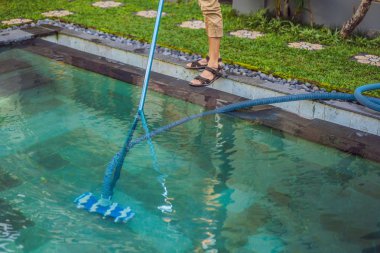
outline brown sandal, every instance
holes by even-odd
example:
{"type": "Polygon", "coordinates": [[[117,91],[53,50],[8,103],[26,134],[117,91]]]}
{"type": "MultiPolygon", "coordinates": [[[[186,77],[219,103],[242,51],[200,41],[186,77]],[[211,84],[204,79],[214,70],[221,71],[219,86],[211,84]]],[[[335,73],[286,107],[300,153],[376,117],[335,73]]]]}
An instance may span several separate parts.
{"type": "Polygon", "coordinates": [[[210,85],[213,83],[222,76],[221,71],[220,73],[221,67],[217,68],[219,69],[216,69],[206,66],[205,69],[206,70],[213,74],[215,76],[211,79],[208,79],[203,77],[199,75],[194,78],[194,80],[198,80],[202,83],[198,84],[194,84],[190,82],[189,83],[190,86],[197,87],[202,87],[210,85]]]}
{"type": "MultiPolygon", "coordinates": [[[[204,68],[208,65],[207,64],[203,64],[205,65],[199,63],[200,60],[198,60],[191,62],[191,63],[190,67],[186,66],[185,67],[185,68],[190,69],[198,69],[196,70],[202,69],[206,69],[204,68]]],[[[210,58],[208,57],[210,56],[206,56],[206,60],[208,64],[210,58]]],[[[218,61],[219,63],[222,62],[222,58],[219,58],[218,61]]]]}

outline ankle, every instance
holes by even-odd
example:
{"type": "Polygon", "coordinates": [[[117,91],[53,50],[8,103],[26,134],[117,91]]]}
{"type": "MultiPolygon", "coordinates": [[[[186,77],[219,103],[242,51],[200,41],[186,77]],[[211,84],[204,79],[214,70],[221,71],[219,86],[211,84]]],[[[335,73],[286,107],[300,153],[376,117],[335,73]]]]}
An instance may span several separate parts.
{"type": "Polygon", "coordinates": [[[216,69],[219,67],[219,63],[216,61],[217,62],[213,62],[209,61],[208,63],[208,67],[210,67],[216,69]]]}

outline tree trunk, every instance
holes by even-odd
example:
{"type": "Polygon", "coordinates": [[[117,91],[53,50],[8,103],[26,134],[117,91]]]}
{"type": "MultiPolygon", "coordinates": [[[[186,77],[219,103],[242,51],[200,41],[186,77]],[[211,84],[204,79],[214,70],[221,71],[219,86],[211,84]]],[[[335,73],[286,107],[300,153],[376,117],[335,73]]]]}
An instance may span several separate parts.
{"type": "Polygon", "coordinates": [[[340,34],[343,38],[347,38],[359,24],[364,18],[369,9],[371,4],[373,0],[361,0],[361,2],[358,8],[354,14],[342,27],[340,34]]]}
{"type": "Polygon", "coordinates": [[[290,13],[289,0],[284,0],[283,11],[283,17],[287,19],[290,17],[290,13]]]}

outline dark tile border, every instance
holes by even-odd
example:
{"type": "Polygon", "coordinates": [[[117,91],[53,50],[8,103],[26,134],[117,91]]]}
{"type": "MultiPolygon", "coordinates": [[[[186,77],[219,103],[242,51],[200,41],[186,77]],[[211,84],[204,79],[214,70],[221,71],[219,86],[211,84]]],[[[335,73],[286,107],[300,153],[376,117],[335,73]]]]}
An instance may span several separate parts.
{"type": "MultiPolygon", "coordinates": [[[[378,136],[328,122],[316,119],[309,120],[275,107],[271,106],[259,106],[247,110],[231,113],[232,115],[258,123],[304,139],[339,149],[345,152],[361,156],[368,159],[380,162],[380,136],[378,136]]],[[[38,39],[21,46],[26,50],[50,58],[59,60],[77,67],[98,73],[129,83],[140,86],[143,82],[144,70],[139,68],[107,60],[106,59],[73,49],[65,47],[38,39]]],[[[245,100],[245,98],[208,88],[195,88],[188,85],[186,81],[181,80],[157,73],[152,73],[151,80],[149,88],[158,92],[209,108],[210,109],[223,105],[245,100]]]]}

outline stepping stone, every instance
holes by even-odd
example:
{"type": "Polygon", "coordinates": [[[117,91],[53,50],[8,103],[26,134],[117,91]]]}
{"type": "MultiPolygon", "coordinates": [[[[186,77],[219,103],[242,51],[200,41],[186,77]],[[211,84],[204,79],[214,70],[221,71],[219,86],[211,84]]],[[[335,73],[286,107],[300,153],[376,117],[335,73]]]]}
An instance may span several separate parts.
{"type": "Polygon", "coordinates": [[[184,21],[184,22],[180,24],[180,27],[184,28],[195,29],[205,29],[205,27],[206,27],[204,22],[202,21],[197,20],[193,20],[191,21],[184,21]]]}
{"type": "Polygon", "coordinates": [[[55,10],[51,11],[42,13],[43,16],[48,17],[62,17],[70,15],[74,14],[73,13],[69,11],[65,10],[55,10]]]}
{"type": "Polygon", "coordinates": [[[368,54],[360,54],[353,57],[356,61],[363,64],[367,64],[375,66],[380,67],[380,56],[368,54]]]}
{"type": "Polygon", "coordinates": [[[100,2],[96,2],[92,4],[92,6],[102,8],[110,8],[119,7],[123,4],[121,2],[109,1],[98,1],[100,2]]]}
{"type": "Polygon", "coordinates": [[[255,31],[243,30],[236,30],[238,31],[230,32],[230,35],[241,38],[254,39],[256,39],[260,37],[264,36],[264,34],[260,32],[255,31]]]}
{"type": "MultiPolygon", "coordinates": [[[[147,18],[156,18],[157,15],[157,11],[153,10],[149,10],[145,11],[140,11],[135,14],[138,16],[139,16],[147,18]]],[[[167,14],[164,12],[162,12],[162,16],[166,16],[167,14]]]]}
{"type": "Polygon", "coordinates": [[[311,51],[320,50],[324,49],[324,46],[320,44],[314,44],[306,42],[291,42],[293,43],[288,43],[288,47],[292,48],[303,49],[311,51]]]}
{"type": "Polygon", "coordinates": [[[7,25],[16,25],[30,23],[33,21],[30,19],[16,18],[18,19],[13,19],[2,21],[1,22],[2,24],[7,25]]]}

